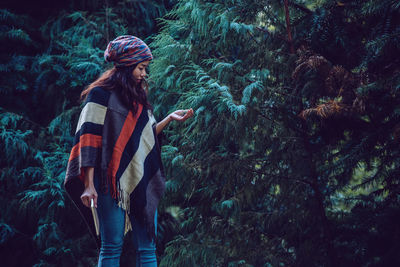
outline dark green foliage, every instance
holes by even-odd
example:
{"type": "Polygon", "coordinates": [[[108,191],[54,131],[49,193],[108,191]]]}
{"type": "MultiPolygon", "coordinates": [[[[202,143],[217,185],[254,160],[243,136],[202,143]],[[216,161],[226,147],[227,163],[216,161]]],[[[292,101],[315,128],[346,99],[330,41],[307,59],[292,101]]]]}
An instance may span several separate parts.
{"type": "Polygon", "coordinates": [[[179,1],[176,8],[163,20],[164,28],[152,44],[156,58],[151,67],[152,77],[159,89],[151,91],[157,111],[162,113],[182,107],[192,107],[197,111],[194,120],[167,133],[169,146],[164,146],[164,157],[169,175],[165,205],[180,206],[181,233],[167,247],[160,265],[165,266],[386,266],[399,264],[391,252],[398,248],[399,235],[386,236],[380,225],[383,221],[390,222],[390,232],[397,233],[399,229],[393,218],[399,215],[398,144],[399,117],[398,70],[399,39],[398,6],[392,1],[370,2],[356,1],[315,1],[291,2],[290,8],[297,55],[291,55],[286,37],[286,28],[283,1],[265,1],[259,4],[252,1],[193,1],[179,1]]]}
{"type": "MultiPolygon", "coordinates": [[[[62,184],[80,106],[78,101],[81,90],[104,70],[103,50],[109,40],[120,34],[134,34],[150,42],[155,59],[150,66],[150,97],[158,119],[176,109],[194,107],[196,116],[183,124],[173,123],[166,129],[162,152],[167,177],[166,194],[159,208],[158,255],[162,266],[397,266],[400,238],[399,219],[400,65],[400,5],[394,0],[372,1],[349,0],[337,1],[288,1],[295,54],[291,54],[286,29],[284,1],[216,0],[181,0],[172,8],[173,1],[70,1],[59,5],[51,4],[45,10],[52,16],[44,17],[43,10],[33,8],[26,12],[15,4],[1,11],[0,148],[0,254],[6,266],[94,266],[97,259],[97,253],[84,225],[72,204],[66,197],[62,184]]],[[[121,263],[128,267],[134,260],[131,244],[126,243],[121,263]]]]}
{"type": "MultiPolygon", "coordinates": [[[[48,10],[52,16],[43,18],[42,10],[34,6],[29,12],[31,16],[19,15],[25,13],[18,7],[14,6],[15,13],[9,9],[2,9],[0,15],[2,33],[0,37],[1,46],[0,125],[0,148],[3,152],[0,161],[0,242],[2,262],[6,266],[92,266],[96,264],[98,251],[77,211],[65,194],[63,186],[66,166],[80,110],[79,97],[81,90],[96,78],[107,67],[104,62],[103,53],[108,41],[122,34],[134,34],[144,38],[156,30],[155,18],[160,17],[166,12],[166,7],[162,2],[150,1],[142,2],[118,1],[71,1],[71,5],[62,9],[53,4],[48,10]]],[[[131,252],[124,257],[125,266],[129,266],[133,256],[131,252]]]]}

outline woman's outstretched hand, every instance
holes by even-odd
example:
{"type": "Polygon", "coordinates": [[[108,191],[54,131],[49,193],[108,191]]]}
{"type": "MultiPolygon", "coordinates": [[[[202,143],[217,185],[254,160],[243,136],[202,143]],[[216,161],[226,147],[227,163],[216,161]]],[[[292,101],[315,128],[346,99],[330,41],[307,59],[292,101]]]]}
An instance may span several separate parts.
{"type": "Polygon", "coordinates": [[[166,125],[168,125],[171,121],[175,120],[176,121],[183,122],[194,115],[194,113],[193,109],[188,109],[184,110],[177,110],[171,113],[161,121],[162,122],[157,123],[156,130],[157,135],[164,129],[166,125]]]}
{"type": "Polygon", "coordinates": [[[172,121],[173,120],[174,120],[178,121],[183,122],[189,118],[193,116],[194,112],[193,113],[193,109],[188,109],[184,110],[177,110],[172,113],[169,115],[172,121]]]}

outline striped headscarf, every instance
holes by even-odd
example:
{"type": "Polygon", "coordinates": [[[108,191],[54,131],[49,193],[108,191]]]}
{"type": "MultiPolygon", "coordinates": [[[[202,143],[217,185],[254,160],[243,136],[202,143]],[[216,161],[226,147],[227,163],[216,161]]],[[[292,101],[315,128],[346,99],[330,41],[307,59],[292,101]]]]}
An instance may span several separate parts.
{"type": "Polygon", "coordinates": [[[149,48],[142,40],[134,36],[130,35],[124,35],[118,37],[109,43],[104,53],[104,57],[106,62],[114,62],[114,65],[118,67],[125,67],[140,63],[141,62],[154,59],[149,48]]]}

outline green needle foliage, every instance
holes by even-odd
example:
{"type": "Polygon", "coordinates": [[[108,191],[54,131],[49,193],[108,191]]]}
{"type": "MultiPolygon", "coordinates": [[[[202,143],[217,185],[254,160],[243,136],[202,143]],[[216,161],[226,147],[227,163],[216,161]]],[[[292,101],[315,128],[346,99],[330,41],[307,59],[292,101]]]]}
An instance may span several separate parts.
{"type": "MultiPolygon", "coordinates": [[[[155,59],[150,66],[150,98],[159,119],[177,109],[194,108],[195,116],[182,124],[172,122],[164,132],[162,155],[167,176],[166,193],[159,209],[158,252],[160,266],[397,266],[400,238],[399,217],[400,67],[400,5],[395,0],[369,1],[352,0],[332,1],[323,0],[259,1],[240,0],[118,1],[94,1],[90,0],[20,11],[20,7],[1,9],[0,64],[0,174],[0,253],[4,266],[95,266],[97,259],[97,252],[84,224],[64,192],[62,184],[80,108],[79,93],[104,70],[103,50],[108,41],[121,34],[133,34],[150,42],[155,59]]],[[[131,266],[135,255],[124,252],[121,262],[122,266],[131,266]]]]}
{"type": "MultiPolygon", "coordinates": [[[[51,16],[44,18],[40,7],[29,11],[30,15],[21,15],[6,9],[0,10],[0,16],[2,32],[0,36],[1,47],[0,124],[0,149],[4,152],[0,159],[0,252],[3,266],[92,266],[96,264],[98,251],[75,207],[68,198],[63,187],[66,166],[71,148],[77,122],[80,111],[79,96],[82,89],[96,78],[107,67],[104,62],[103,53],[108,41],[121,34],[134,34],[143,38],[152,35],[156,30],[155,18],[165,15],[168,6],[161,1],[71,1],[69,7],[48,9],[51,16]]],[[[134,259],[134,255],[124,255],[123,261],[127,267],[134,259]]]]}
{"type": "Polygon", "coordinates": [[[160,21],[164,27],[153,43],[155,60],[151,67],[151,77],[155,84],[151,93],[158,112],[166,114],[174,109],[191,107],[196,110],[194,119],[167,132],[168,145],[163,147],[169,180],[164,205],[179,207],[180,233],[167,246],[160,266],[392,266],[399,263],[396,254],[399,238],[396,218],[399,214],[399,161],[398,157],[399,97],[399,54],[399,5],[393,1],[341,1],[291,1],[288,6],[294,42],[288,41],[284,1],[191,1],[178,1],[177,7],[160,21]],[[296,54],[289,53],[292,44],[297,50],[296,54]]]}

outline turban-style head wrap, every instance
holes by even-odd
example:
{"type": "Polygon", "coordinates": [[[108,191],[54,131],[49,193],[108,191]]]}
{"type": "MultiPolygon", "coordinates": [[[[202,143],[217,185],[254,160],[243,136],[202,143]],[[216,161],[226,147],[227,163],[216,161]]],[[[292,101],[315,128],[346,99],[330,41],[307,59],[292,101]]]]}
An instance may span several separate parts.
{"type": "Polygon", "coordinates": [[[150,60],[154,59],[149,48],[142,40],[134,36],[128,35],[124,35],[118,37],[109,43],[104,53],[104,57],[106,62],[114,62],[114,65],[118,67],[125,67],[140,63],[141,62],[150,60]]]}

